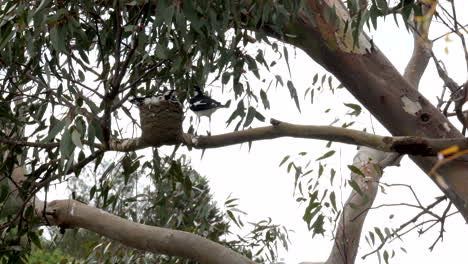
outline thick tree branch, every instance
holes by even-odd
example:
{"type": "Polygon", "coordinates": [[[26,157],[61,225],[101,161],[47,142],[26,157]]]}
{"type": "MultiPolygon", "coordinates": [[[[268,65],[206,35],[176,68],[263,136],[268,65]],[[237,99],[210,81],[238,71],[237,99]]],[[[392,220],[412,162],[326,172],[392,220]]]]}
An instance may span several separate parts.
{"type": "MultiPolygon", "coordinates": [[[[135,223],[91,206],[82,203],[74,200],[58,200],[49,202],[45,204],[37,198],[33,201],[25,202],[33,205],[37,216],[43,218],[44,223],[65,228],[81,227],[120,242],[127,246],[156,253],[161,253],[176,256],[184,257],[201,263],[216,264],[222,263],[233,264],[253,264],[254,262],[243,256],[219,244],[207,239],[191,233],[135,223]]],[[[15,195],[11,195],[10,199],[20,199],[17,188],[26,180],[24,175],[25,171],[21,168],[16,168],[13,173],[12,178],[15,184],[9,185],[14,189],[15,195]]]]}
{"type": "MultiPolygon", "coordinates": [[[[189,147],[200,149],[216,148],[262,140],[269,140],[284,137],[288,137],[324,140],[356,145],[364,146],[386,152],[395,152],[401,154],[407,154],[423,156],[435,156],[441,151],[447,148],[455,145],[462,149],[468,149],[468,140],[464,138],[455,138],[437,139],[411,136],[401,136],[393,137],[376,135],[357,130],[328,126],[300,125],[292,124],[272,119],[271,126],[267,126],[217,135],[205,136],[194,136],[190,134],[185,134],[181,140],[189,147]]],[[[133,138],[131,139],[111,139],[108,146],[94,143],[93,145],[101,151],[117,151],[126,152],[133,151],[149,147],[161,147],[150,145],[140,138],[133,138]]],[[[31,142],[0,137],[0,142],[5,144],[19,146],[25,146],[49,149],[59,147],[59,143],[51,143],[31,142]]],[[[82,141],[86,145],[92,145],[87,141],[82,141]]]]}
{"type": "MultiPolygon", "coordinates": [[[[343,213],[340,218],[335,236],[335,242],[326,264],[337,263],[354,263],[357,253],[363,225],[367,214],[367,210],[371,207],[377,194],[378,182],[381,176],[380,172],[375,171],[374,166],[378,165],[383,170],[387,166],[398,164],[401,157],[395,153],[385,153],[375,150],[365,148],[361,148],[355,157],[355,161],[353,165],[359,168],[372,182],[363,182],[362,177],[357,177],[352,173],[351,178],[358,183],[363,193],[359,194],[353,190],[350,195],[343,209],[343,213]],[[358,209],[349,207],[356,204],[360,205],[358,209]],[[365,161],[361,164],[359,160],[365,161]]],[[[419,22],[412,16],[410,23],[414,23],[413,33],[414,37],[414,47],[413,54],[405,70],[404,78],[417,90],[421,78],[427,66],[430,56],[428,50],[432,48],[432,44],[427,38],[430,24],[433,12],[436,4],[433,4],[432,8],[424,10],[425,14],[425,19],[418,18],[419,22]]]]}
{"type": "Polygon", "coordinates": [[[288,137],[317,139],[357,145],[365,146],[386,152],[396,152],[402,154],[422,155],[423,156],[437,155],[438,152],[451,146],[456,145],[463,149],[468,147],[468,142],[465,138],[451,139],[433,139],[417,137],[392,137],[380,136],[356,130],[327,126],[297,125],[282,122],[272,119],[272,126],[256,128],[246,130],[211,136],[197,136],[185,135],[185,143],[189,146],[202,149],[209,148],[214,148],[237,144],[283,137],[288,137]]]}
{"type": "Polygon", "coordinates": [[[212,241],[191,233],[135,223],[128,220],[111,214],[104,211],[73,200],[57,200],[48,203],[46,211],[49,221],[53,225],[68,227],[81,227],[122,243],[127,246],[151,252],[183,257],[202,263],[215,264],[223,263],[230,264],[238,264],[255,263],[243,256],[219,244],[212,241]]]}
{"type": "Polygon", "coordinates": [[[15,146],[23,146],[39,148],[47,149],[51,149],[59,147],[59,143],[51,143],[33,142],[25,141],[21,139],[14,139],[0,136],[0,142],[4,144],[15,146]]]}
{"type": "MultiPolygon", "coordinates": [[[[110,142],[108,150],[112,151],[116,151],[127,152],[142,149],[150,146],[142,140],[141,136],[140,138],[128,139],[121,139],[123,140],[117,139],[112,139],[110,142]]],[[[152,146],[155,147],[161,147],[159,146],[152,146]]],[[[101,144],[100,147],[104,147],[101,144]]]]}

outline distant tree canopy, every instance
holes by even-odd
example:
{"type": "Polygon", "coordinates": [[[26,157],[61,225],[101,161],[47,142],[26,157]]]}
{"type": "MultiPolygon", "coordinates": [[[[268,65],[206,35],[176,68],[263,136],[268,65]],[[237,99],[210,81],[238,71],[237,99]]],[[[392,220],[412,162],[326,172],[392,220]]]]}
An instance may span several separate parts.
{"type": "MultiPolygon", "coordinates": [[[[102,165],[106,173],[99,173],[102,177],[96,178],[91,168],[82,173],[79,178],[69,178],[69,188],[76,195],[75,199],[98,207],[123,217],[130,217],[133,221],[143,224],[177,229],[197,234],[222,244],[259,262],[265,262],[267,258],[272,261],[277,258],[276,243],[287,243],[287,230],[263,220],[257,224],[263,229],[252,229],[250,234],[236,236],[231,223],[247,228],[243,221],[244,216],[239,214],[235,198],[228,199],[221,209],[212,198],[207,180],[191,168],[189,163],[183,156],[174,161],[168,158],[160,159],[156,149],[153,159],[144,163],[145,173],[132,173],[126,176],[121,162],[115,162],[103,161],[102,165]],[[254,237],[259,237],[266,233],[272,233],[272,238],[261,243],[261,247],[253,249],[258,242],[254,237]]],[[[41,249],[36,246],[28,260],[29,264],[59,262],[64,259],[73,260],[77,263],[89,263],[94,261],[120,263],[131,261],[135,263],[194,263],[190,260],[158,254],[152,254],[126,247],[120,243],[114,242],[85,230],[78,229],[62,232],[57,229],[49,229],[52,238],[41,242],[41,249]]],[[[144,156],[139,156],[134,163],[144,160],[144,156]]]]}

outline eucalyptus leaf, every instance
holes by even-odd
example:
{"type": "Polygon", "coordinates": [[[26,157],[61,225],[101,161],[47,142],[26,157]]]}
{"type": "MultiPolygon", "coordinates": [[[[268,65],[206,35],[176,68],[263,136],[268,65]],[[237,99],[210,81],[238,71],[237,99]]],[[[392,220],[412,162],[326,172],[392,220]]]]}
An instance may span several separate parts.
{"type": "Polygon", "coordinates": [[[65,159],[72,159],[74,158],[70,157],[75,147],[72,140],[72,134],[70,130],[69,129],[65,129],[61,139],[60,142],[60,151],[62,160],[65,159]]]}
{"type": "Polygon", "coordinates": [[[245,127],[249,126],[252,122],[256,114],[256,111],[254,107],[250,106],[248,109],[247,115],[243,126],[245,127]]]}
{"type": "Polygon", "coordinates": [[[348,165],[348,167],[353,173],[363,176],[365,176],[363,172],[360,169],[353,165],[348,165]]]}
{"type": "Polygon", "coordinates": [[[83,147],[83,145],[80,138],[81,138],[81,137],[80,133],[76,130],[73,130],[71,134],[71,139],[74,145],[80,148],[81,150],[83,147]]]}
{"type": "Polygon", "coordinates": [[[262,101],[262,103],[265,109],[270,109],[270,105],[268,100],[266,92],[262,89],[260,91],[260,97],[262,101]]]}
{"type": "Polygon", "coordinates": [[[48,142],[55,138],[57,134],[59,134],[64,128],[67,125],[68,121],[64,119],[62,120],[60,120],[57,122],[55,124],[51,129],[47,135],[46,138],[43,139],[42,142],[48,142]]]}
{"type": "Polygon", "coordinates": [[[280,163],[279,166],[280,167],[291,157],[288,155],[284,157],[280,163]]]}
{"type": "Polygon", "coordinates": [[[315,160],[317,161],[322,160],[332,156],[334,154],[335,154],[336,151],[332,150],[329,151],[320,157],[315,160]]]}
{"type": "Polygon", "coordinates": [[[296,89],[293,84],[290,80],[288,80],[287,85],[288,88],[290,93],[291,99],[292,97],[294,101],[299,112],[301,112],[299,101],[296,89]]]}
{"type": "Polygon", "coordinates": [[[9,192],[9,187],[6,181],[0,181],[0,204],[4,202],[8,196],[9,192]]]}

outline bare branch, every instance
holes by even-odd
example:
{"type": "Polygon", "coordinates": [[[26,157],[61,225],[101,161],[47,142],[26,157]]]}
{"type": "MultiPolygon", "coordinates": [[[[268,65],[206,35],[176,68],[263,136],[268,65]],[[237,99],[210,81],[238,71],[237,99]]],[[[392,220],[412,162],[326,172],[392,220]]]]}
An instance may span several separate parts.
{"type": "Polygon", "coordinates": [[[327,126],[296,125],[271,119],[273,126],[255,128],[218,135],[210,136],[198,136],[184,135],[185,144],[189,146],[202,149],[209,148],[214,148],[262,140],[284,137],[290,137],[316,139],[339,142],[349,144],[365,146],[386,152],[397,152],[401,154],[424,155],[437,155],[438,152],[451,146],[456,145],[463,149],[468,147],[468,143],[465,138],[439,139],[433,139],[409,136],[407,137],[387,137],[375,135],[361,131],[337,127],[327,126]]]}
{"type": "Polygon", "coordinates": [[[361,258],[365,259],[368,256],[377,252],[381,249],[382,249],[385,244],[385,242],[393,236],[397,234],[407,226],[412,223],[416,222],[421,216],[426,214],[427,213],[438,204],[443,201],[448,197],[445,196],[441,196],[443,197],[438,197],[434,202],[426,207],[422,208],[422,211],[408,221],[404,223],[391,234],[390,235],[386,235],[381,244],[374,250],[366,254],[361,258]]]}
{"type": "Polygon", "coordinates": [[[460,38],[462,46],[462,50],[464,51],[466,67],[467,67],[467,73],[468,71],[468,51],[466,41],[462,32],[460,32],[460,29],[462,29],[466,32],[465,26],[461,25],[458,21],[457,16],[455,5],[455,1],[449,1],[451,5],[452,11],[452,15],[444,8],[442,6],[442,10],[453,20],[453,28],[451,28],[452,32],[454,33],[460,38]]]}
{"type": "Polygon", "coordinates": [[[0,142],[8,145],[19,146],[25,146],[38,148],[51,149],[58,147],[59,147],[59,143],[50,143],[34,142],[30,142],[19,139],[13,139],[5,137],[0,137],[0,142]]]}
{"type": "Polygon", "coordinates": [[[115,8],[114,16],[115,34],[116,37],[114,49],[114,57],[115,61],[114,66],[114,75],[112,79],[112,90],[117,90],[120,84],[120,77],[126,70],[121,67],[121,51],[122,31],[123,33],[122,26],[122,22],[121,5],[121,1],[114,1],[114,10],[115,8]]]}
{"type": "MultiPolygon", "coordinates": [[[[201,149],[215,148],[256,141],[287,137],[324,140],[356,145],[364,146],[386,152],[395,152],[401,154],[406,154],[426,156],[435,156],[442,150],[455,145],[462,149],[468,149],[468,140],[464,138],[457,138],[435,139],[422,137],[406,136],[393,137],[376,135],[356,130],[330,126],[296,125],[271,119],[272,126],[268,126],[233,132],[218,135],[204,136],[194,136],[190,134],[184,134],[179,143],[183,143],[189,147],[201,149]]],[[[149,144],[141,138],[121,139],[113,138],[109,140],[108,145],[92,143],[87,141],[82,141],[86,145],[94,145],[99,149],[103,151],[117,151],[126,152],[133,151],[149,147],[161,147],[149,144]]],[[[12,139],[4,137],[0,137],[0,142],[10,145],[28,146],[33,147],[49,149],[58,147],[59,143],[30,142],[19,139],[12,139]]],[[[392,157],[392,162],[399,157],[392,157]]]]}
{"type": "Polygon", "coordinates": [[[439,218],[440,224],[440,228],[439,235],[429,249],[432,251],[437,243],[439,242],[437,241],[443,240],[443,234],[445,231],[444,227],[445,225],[445,221],[447,217],[447,215],[451,207],[452,203],[450,201],[443,213],[443,215],[439,218]]]}

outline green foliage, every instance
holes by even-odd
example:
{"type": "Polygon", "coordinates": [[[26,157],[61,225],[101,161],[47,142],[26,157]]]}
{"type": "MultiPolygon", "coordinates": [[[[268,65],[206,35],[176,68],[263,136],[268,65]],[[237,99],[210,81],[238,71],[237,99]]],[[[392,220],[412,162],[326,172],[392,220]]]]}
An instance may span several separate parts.
{"type": "MultiPolygon", "coordinates": [[[[98,207],[128,216],[135,221],[167,226],[202,234],[217,240],[229,225],[223,220],[223,216],[210,201],[207,184],[192,170],[186,170],[181,162],[165,163],[169,167],[148,165],[132,152],[115,162],[103,164],[104,155],[97,152],[96,145],[107,141],[111,137],[122,137],[129,122],[137,123],[127,100],[132,95],[150,95],[167,86],[179,90],[182,102],[191,95],[194,83],[204,87],[220,80],[221,89],[233,92],[231,97],[239,101],[230,121],[238,119],[237,128],[248,128],[254,120],[265,121],[258,106],[258,96],[267,110],[270,106],[265,90],[251,88],[246,78],[251,72],[258,79],[262,78],[260,69],[270,69],[276,62],[268,61],[264,50],[256,48],[253,54],[247,49],[258,43],[271,44],[275,53],[279,53],[277,44],[268,39],[265,30],[280,35],[292,12],[298,8],[297,4],[286,1],[274,3],[267,1],[240,8],[237,1],[123,1],[44,1],[35,4],[19,1],[0,1],[0,126],[0,136],[18,141],[18,137],[50,146],[45,148],[25,146],[5,146],[11,155],[0,167],[0,177],[9,176],[17,161],[13,156],[17,154],[25,157],[22,165],[31,172],[21,194],[24,199],[38,191],[31,183],[38,181],[50,182],[64,180],[72,173],[79,175],[84,169],[76,164],[95,159],[95,171],[99,173],[94,185],[86,189],[87,195],[79,191],[77,199],[93,201],[98,207]],[[136,171],[152,170],[152,189],[148,187],[147,193],[135,195],[131,192],[137,185],[136,171]],[[142,202],[141,207],[133,206],[136,201],[142,202]],[[257,29],[256,34],[252,33],[247,29],[257,29]],[[186,207],[191,209],[184,212],[180,209],[186,207]]],[[[3,231],[0,249],[18,262],[25,247],[17,245],[22,238],[37,245],[37,237],[30,232],[32,221],[11,221],[22,214],[15,210],[8,211],[5,201],[8,190],[2,186],[0,193],[1,222],[10,224],[3,231]]],[[[0,152],[5,150],[2,144],[0,152]]]]}
{"type": "MultiPolygon", "coordinates": [[[[345,1],[351,17],[346,21],[344,21],[345,25],[344,33],[351,32],[353,39],[353,45],[356,46],[359,44],[359,36],[365,25],[370,30],[378,28],[378,19],[390,15],[392,15],[397,25],[398,25],[398,21],[397,16],[401,15],[403,23],[408,31],[410,27],[408,23],[411,22],[410,17],[412,13],[416,16],[421,16],[423,3],[418,3],[418,1],[412,0],[390,1],[392,0],[371,0],[366,6],[360,6],[361,1],[345,1]]],[[[334,13],[336,10],[329,9],[328,13],[334,13]]],[[[364,1],[367,4],[367,1],[364,1]]]]}
{"type": "MultiPolygon", "coordinates": [[[[316,165],[318,165],[317,175],[312,176],[313,169],[311,165],[311,156],[306,152],[300,152],[296,155],[292,157],[288,155],[284,157],[280,164],[280,167],[288,161],[287,170],[288,173],[294,172],[294,194],[297,202],[306,204],[304,211],[303,219],[307,226],[314,236],[318,234],[324,235],[327,223],[333,223],[341,213],[337,209],[336,193],[324,187],[325,183],[322,182],[321,178],[325,171],[326,165],[321,163],[327,159],[332,157],[335,151],[331,150],[314,160],[316,161],[322,161],[316,165]],[[304,165],[299,165],[303,162],[308,162],[304,165]]],[[[332,186],[333,184],[333,179],[335,175],[335,171],[332,167],[330,170],[330,180],[332,186]]]]}
{"type": "MultiPolygon", "coordinates": [[[[107,162],[103,154],[97,154],[96,145],[107,141],[111,137],[123,137],[131,133],[126,130],[128,122],[136,123],[132,108],[126,101],[132,95],[149,95],[169,87],[179,90],[182,102],[192,95],[194,83],[204,87],[217,87],[228,93],[237,106],[227,121],[227,125],[236,124],[234,130],[249,128],[256,120],[262,122],[266,119],[259,106],[260,100],[265,110],[272,107],[268,99],[268,92],[271,85],[287,88],[293,103],[301,111],[298,89],[293,82],[273,73],[268,87],[253,87],[247,79],[252,76],[265,83],[264,72],[272,69],[276,63],[267,52],[277,53],[285,60],[291,80],[290,56],[286,45],[280,46],[266,35],[283,37],[283,28],[298,9],[304,7],[304,1],[255,1],[251,6],[239,6],[236,0],[158,1],[53,1],[43,0],[34,5],[23,1],[0,1],[0,120],[2,125],[8,123],[10,132],[0,128],[0,136],[10,138],[26,127],[24,138],[52,146],[44,148],[14,146],[7,149],[13,154],[28,154],[23,164],[31,173],[21,194],[24,199],[39,189],[28,189],[34,181],[65,180],[72,172],[81,177],[77,183],[76,198],[137,222],[179,229],[195,233],[225,244],[254,258],[266,252],[273,259],[277,241],[285,245],[287,240],[284,230],[267,220],[255,224],[249,237],[227,242],[224,236],[229,234],[231,222],[240,227],[246,227],[231,200],[224,213],[212,202],[207,181],[190,168],[187,160],[171,157],[149,161],[134,153],[128,153],[112,162],[107,162]],[[95,159],[92,186],[84,183],[84,171],[92,169],[75,166],[90,157],[95,159]],[[149,184],[141,189],[142,175],[148,175],[149,184]],[[270,45],[271,50],[259,49],[258,43],[270,45]],[[263,245],[262,249],[252,253],[252,245],[263,245]]],[[[318,180],[314,182],[302,182],[312,170],[289,161],[287,171],[295,173],[295,186],[300,194],[299,200],[309,201],[304,217],[310,229],[322,234],[325,217],[319,208],[333,208],[336,215],[336,196],[317,192],[318,182],[326,167],[318,163],[318,180]]],[[[28,248],[19,241],[38,244],[38,239],[31,231],[33,221],[10,221],[20,213],[5,217],[11,224],[5,231],[0,247],[14,261],[21,262],[28,248]]],[[[94,253],[87,256],[81,250],[79,257],[93,259],[112,256],[114,261],[148,256],[106,241],[96,239],[96,244],[88,245],[94,253]]],[[[373,2],[369,13],[353,17],[351,23],[356,35],[369,18],[373,21],[387,9],[385,0],[373,2]]],[[[314,75],[312,86],[303,94],[313,101],[315,91],[322,91],[326,85],[334,92],[331,75],[314,75]]],[[[9,175],[17,161],[11,157],[0,165],[0,176],[9,175]]],[[[162,263],[174,263],[175,259],[158,256],[150,256],[162,263]]],[[[326,21],[336,20],[333,10],[326,10],[326,21]]],[[[329,151],[318,160],[331,157],[334,152],[329,151]]],[[[4,197],[5,189],[0,189],[0,198],[4,197]]],[[[357,107],[349,105],[357,116],[357,107]]],[[[64,252],[72,254],[72,250],[64,248],[64,252]]],[[[330,170],[332,180],[335,173],[330,170]]]]}
{"type": "Polygon", "coordinates": [[[47,250],[35,248],[31,253],[28,258],[28,264],[41,264],[70,263],[71,257],[67,256],[59,249],[47,250]]]}
{"type": "MultiPolygon", "coordinates": [[[[397,25],[398,25],[397,16],[400,13],[407,29],[408,29],[408,23],[410,16],[413,11],[416,16],[420,16],[422,13],[421,4],[416,1],[412,0],[405,0],[397,1],[396,0],[397,4],[391,5],[390,3],[395,1],[381,0],[372,0],[371,5],[368,12],[369,12],[368,17],[371,21],[374,29],[377,29],[377,18],[383,16],[387,15],[392,14],[394,18],[397,25]]],[[[369,29],[370,27],[368,23],[369,29]]]]}
{"type": "MultiPolygon", "coordinates": [[[[27,206],[22,217],[20,219],[19,223],[15,224],[7,225],[3,228],[3,231],[0,236],[0,263],[27,263],[27,257],[32,247],[41,248],[40,236],[42,235],[42,230],[38,230],[34,227],[39,223],[37,218],[33,214],[33,209],[31,206],[27,206]]],[[[10,213],[5,217],[1,219],[6,223],[9,223],[6,221],[14,221],[14,219],[9,211],[12,205],[8,203],[1,205],[7,208],[1,213],[10,213]]],[[[12,209],[14,213],[16,210],[12,209]]]]}
{"type": "MultiPolygon", "coordinates": [[[[103,113],[111,98],[125,98],[133,94],[151,94],[165,85],[183,91],[182,98],[190,96],[194,84],[205,85],[221,78],[223,86],[231,83],[236,99],[243,97],[254,98],[260,94],[266,107],[268,103],[265,94],[251,89],[245,77],[252,72],[259,80],[261,67],[269,70],[269,62],[265,60],[264,51],[257,49],[256,54],[250,54],[245,48],[253,43],[271,43],[263,29],[281,35],[284,24],[299,6],[288,1],[272,3],[268,1],[255,3],[251,6],[238,6],[238,1],[193,1],[181,3],[174,1],[159,0],[146,3],[136,2],[88,1],[68,2],[41,1],[38,6],[12,1],[0,2],[0,66],[6,79],[11,80],[1,89],[2,101],[8,101],[18,94],[17,87],[24,87],[27,91],[22,111],[27,111],[27,123],[34,121],[37,129],[31,135],[45,142],[55,141],[60,138],[66,139],[60,146],[60,151],[53,150],[50,156],[74,156],[75,146],[82,147],[83,139],[87,139],[93,143],[96,139],[103,140],[107,133],[98,120],[103,113]],[[64,116],[57,113],[47,118],[46,112],[59,108],[64,116]],[[86,118],[81,121],[81,130],[76,121],[81,116],[86,118]],[[246,29],[256,29],[256,35],[251,33],[246,29]]],[[[240,110],[233,113],[247,128],[251,119],[245,117],[240,110]]],[[[117,101],[113,110],[129,116],[126,106],[117,101]]],[[[256,111],[255,118],[262,120],[262,114],[256,111]]],[[[67,164],[62,160],[60,167],[66,169],[67,164]]],[[[284,46],[285,58],[288,62],[287,50],[284,46]]],[[[293,97],[295,90],[288,85],[293,97]]],[[[5,106],[10,113],[10,106],[5,106]]]]}
{"type": "MultiPolygon", "coordinates": [[[[283,227],[273,224],[271,219],[245,224],[244,214],[238,207],[235,198],[228,198],[224,205],[224,209],[220,209],[212,199],[207,180],[191,168],[189,162],[185,156],[173,160],[171,156],[160,158],[158,152],[154,151],[154,160],[146,160],[140,156],[130,153],[116,162],[102,161],[103,172],[98,170],[98,175],[103,175],[98,179],[94,179],[97,185],[89,185],[93,180],[93,176],[84,174],[78,179],[72,180],[72,189],[76,199],[92,204],[125,218],[143,224],[181,230],[197,234],[224,245],[262,263],[267,259],[271,261],[276,260],[278,247],[287,247],[288,241],[287,230],[283,227]],[[233,231],[232,222],[238,227],[250,231],[244,236],[236,235],[233,231]],[[128,173],[137,163],[142,169],[128,173]]],[[[147,253],[126,247],[116,242],[110,241],[86,230],[67,230],[64,235],[53,229],[53,243],[49,243],[51,248],[58,247],[66,254],[86,263],[105,260],[115,264],[130,261],[137,263],[194,263],[181,258],[147,253]]]]}
{"type": "MultiPolygon", "coordinates": [[[[19,1],[0,1],[0,8],[0,103],[0,118],[3,123],[11,123],[8,135],[0,129],[0,137],[10,137],[26,127],[25,139],[52,146],[45,148],[18,146],[8,150],[13,154],[29,153],[23,164],[31,173],[29,177],[30,183],[39,180],[62,180],[73,171],[78,176],[82,168],[75,164],[85,161],[96,154],[96,144],[105,142],[111,137],[122,137],[128,120],[136,124],[134,115],[126,102],[129,96],[140,94],[145,95],[152,94],[166,86],[179,90],[182,102],[191,95],[194,83],[203,86],[219,81],[222,89],[232,91],[232,96],[238,103],[227,123],[236,120],[235,130],[250,127],[255,120],[262,122],[266,119],[258,106],[260,98],[265,109],[271,108],[265,89],[251,87],[246,78],[252,73],[260,81],[262,69],[270,70],[277,62],[269,61],[265,50],[257,47],[258,42],[271,45],[273,52],[280,54],[284,51],[284,59],[289,63],[286,45],[280,52],[278,44],[267,37],[267,33],[281,36],[284,25],[300,6],[289,1],[255,3],[251,6],[238,7],[238,1],[191,1],[182,3],[164,0],[143,2],[101,1],[59,2],[46,0],[34,5],[19,1]],[[250,52],[249,47],[255,47],[254,53],[250,52]],[[256,29],[255,34],[247,29],[256,29]]],[[[89,192],[94,195],[98,187],[104,206],[116,206],[115,190],[111,190],[112,182],[103,176],[101,183],[89,192]]],[[[129,175],[139,167],[139,163],[132,163],[128,158],[123,160],[125,182],[129,181],[129,175]]],[[[9,158],[0,171],[8,175],[16,161],[9,158]]],[[[287,86],[298,109],[297,90],[289,80],[287,86]]],[[[104,155],[95,156],[97,168],[104,155]]],[[[283,85],[283,80],[278,76],[276,85],[283,85]]],[[[183,184],[188,191],[190,181],[183,184]]]]}

